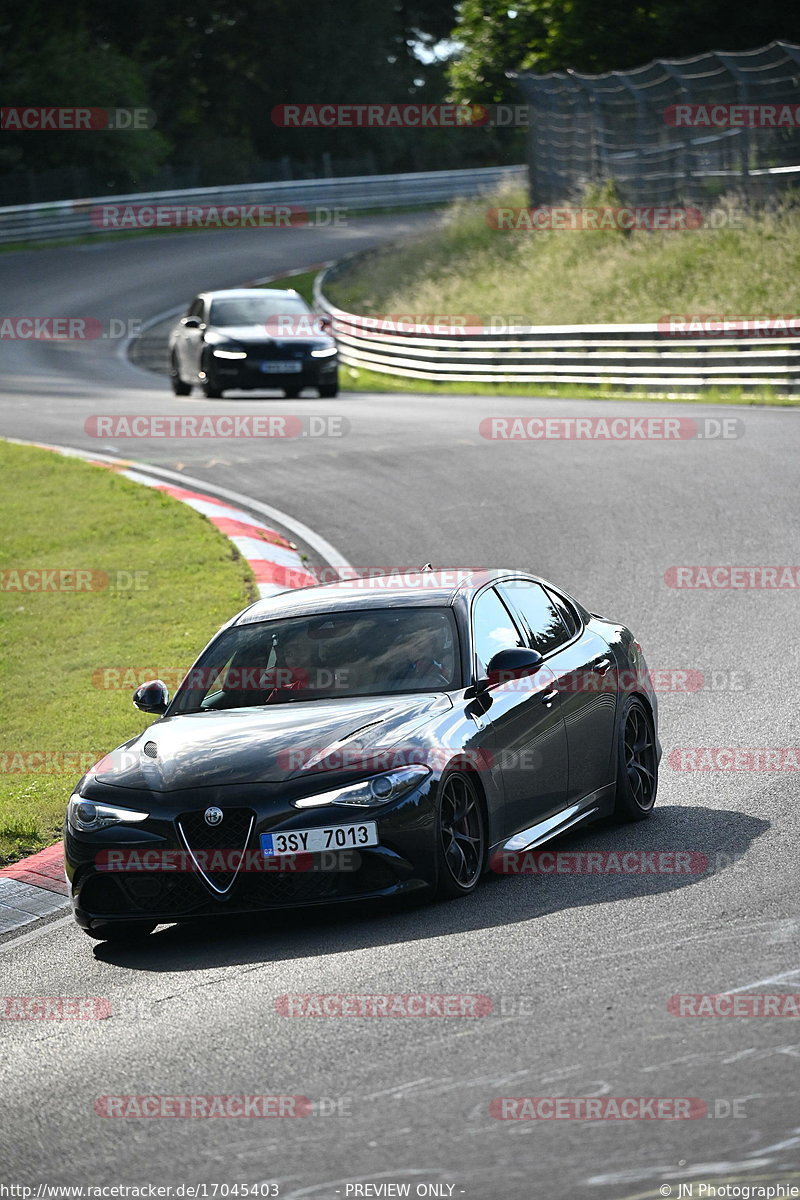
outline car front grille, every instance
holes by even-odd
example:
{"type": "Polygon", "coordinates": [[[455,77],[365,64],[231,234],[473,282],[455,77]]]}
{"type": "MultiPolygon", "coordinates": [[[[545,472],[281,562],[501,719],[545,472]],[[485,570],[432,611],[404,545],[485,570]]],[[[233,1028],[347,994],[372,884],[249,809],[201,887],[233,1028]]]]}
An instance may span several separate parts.
{"type": "Polygon", "coordinates": [[[309,354],[313,344],[292,341],[279,344],[273,342],[261,343],[247,343],[242,347],[246,350],[248,363],[257,362],[263,360],[293,360],[306,358],[309,354]]]}
{"type": "Polygon", "coordinates": [[[397,881],[393,870],[378,857],[365,855],[357,871],[323,871],[307,870],[294,872],[242,871],[226,895],[212,894],[197,871],[160,871],[94,872],[86,879],[81,888],[80,907],[94,917],[151,914],[165,919],[220,913],[224,911],[248,911],[349,898],[384,890],[397,881]]]}
{"type": "MultiPolygon", "coordinates": [[[[210,852],[212,856],[214,851],[238,852],[245,849],[255,820],[255,814],[251,809],[241,808],[222,809],[224,819],[217,825],[209,825],[205,819],[204,809],[181,814],[175,822],[181,839],[190,851],[210,852]]],[[[236,877],[237,871],[233,869],[213,869],[213,857],[211,866],[206,866],[200,857],[199,873],[217,894],[227,893],[236,877]]]]}
{"type": "Polygon", "coordinates": [[[208,900],[208,892],[193,873],[130,872],[124,873],[95,874],[88,878],[81,889],[81,907],[96,916],[127,914],[134,912],[166,913],[178,916],[187,914],[206,905],[208,900]]]}
{"type": "Polygon", "coordinates": [[[236,902],[255,906],[288,905],[345,898],[382,890],[397,882],[394,873],[381,859],[364,855],[357,871],[323,871],[309,870],[292,872],[242,874],[233,893],[236,902]]]}

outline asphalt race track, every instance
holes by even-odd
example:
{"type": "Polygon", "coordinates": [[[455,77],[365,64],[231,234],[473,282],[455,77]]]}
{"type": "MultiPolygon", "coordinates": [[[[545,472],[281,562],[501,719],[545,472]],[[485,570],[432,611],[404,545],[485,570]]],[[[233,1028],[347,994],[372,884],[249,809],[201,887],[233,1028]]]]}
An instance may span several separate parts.
{"type": "MultiPolygon", "coordinates": [[[[797,565],[798,412],[557,400],[341,394],[336,400],[267,398],[175,399],[164,381],[127,363],[115,339],[78,342],[2,342],[0,435],[61,444],[159,464],[274,505],[320,533],[353,564],[517,565],[552,578],[593,609],[633,626],[654,669],[703,672],[703,687],[661,693],[662,773],[656,815],[644,825],[584,830],[562,841],[565,850],[696,851],[708,857],[710,869],[694,874],[559,874],[488,879],[470,900],[404,910],[306,912],[200,931],[162,928],[138,949],[94,943],[66,921],[0,946],[4,994],[108,997],[115,1015],[101,1022],[2,1021],[0,1154],[5,1176],[21,1184],[277,1183],[282,1198],[381,1195],[352,1185],[439,1185],[427,1194],[469,1198],[678,1196],[681,1182],[800,1184],[796,1021],[773,1017],[678,1017],[667,1008],[673,993],[798,993],[797,773],[789,770],[676,770],[669,751],[683,747],[783,748],[798,745],[796,589],[675,589],[663,577],[672,565],[797,565]],[[96,414],[222,413],[339,414],[350,422],[347,436],[284,440],[96,439],[83,425],[96,414]],[[478,426],[489,415],[739,417],[742,436],[725,439],[488,441],[478,426]],[[313,1114],[301,1120],[108,1119],[94,1112],[100,1095],[298,1094],[316,1101],[313,1114]],[[479,1019],[288,1017],[276,1011],[275,998],[288,993],[480,993],[493,997],[493,1013],[479,1019]],[[710,1114],[694,1120],[497,1120],[489,1111],[494,1097],[698,1097],[710,1114]]],[[[325,260],[413,229],[420,217],[367,218],[347,228],[184,234],[0,255],[0,316],[80,316],[146,321],[189,300],[202,287],[224,287],[325,260]]]]}

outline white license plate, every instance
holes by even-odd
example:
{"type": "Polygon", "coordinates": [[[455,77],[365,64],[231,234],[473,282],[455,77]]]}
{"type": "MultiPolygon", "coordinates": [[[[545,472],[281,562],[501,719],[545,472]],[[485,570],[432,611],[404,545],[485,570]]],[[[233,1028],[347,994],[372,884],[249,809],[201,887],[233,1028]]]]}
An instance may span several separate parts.
{"type": "Polygon", "coordinates": [[[298,361],[262,361],[260,370],[264,373],[300,373],[302,369],[302,364],[298,361]]]}
{"type": "Polygon", "coordinates": [[[335,850],[375,846],[379,844],[376,822],[365,822],[357,824],[348,824],[304,830],[295,830],[261,835],[261,849],[264,857],[274,857],[291,854],[314,853],[335,850]]]}

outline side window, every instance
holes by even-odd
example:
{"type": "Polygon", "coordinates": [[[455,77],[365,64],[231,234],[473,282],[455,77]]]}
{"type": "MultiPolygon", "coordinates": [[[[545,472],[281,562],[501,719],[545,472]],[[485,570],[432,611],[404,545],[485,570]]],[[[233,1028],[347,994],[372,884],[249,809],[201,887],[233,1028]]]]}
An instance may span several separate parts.
{"type": "Polygon", "coordinates": [[[571,636],[551,598],[540,584],[523,580],[517,580],[502,584],[500,590],[520,612],[530,631],[532,647],[541,654],[545,655],[567,642],[571,636]]]}
{"type": "Polygon", "coordinates": [[[575,634],[580,626],[580,621],[572,607],[561,595],[551,588],[546,589],[547,594],[559,612],[571,638],[575,634]]]}
{"type": "Polygon", "coordinates": [[[187,315],[197,317],[202,320],[203,316],[204,303],[201,298],[196,298],[191,305],[187,315]]]}
{"type": "Polygon", "coordinates": [[[507,609],[494,589],[488,589],[479,596],[473,607],[473,645],[478,664],[478,671],[484,673],[490,659],[499,650],[523,646],[523,640],[507,609]]]}

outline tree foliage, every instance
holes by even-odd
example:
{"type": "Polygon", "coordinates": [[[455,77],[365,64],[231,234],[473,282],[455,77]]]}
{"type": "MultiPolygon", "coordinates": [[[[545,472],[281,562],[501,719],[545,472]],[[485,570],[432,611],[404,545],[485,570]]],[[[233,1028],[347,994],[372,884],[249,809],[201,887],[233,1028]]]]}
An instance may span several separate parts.
{"type": "Polygon", "coordinates": [[[176,0],[140,0],[128,6],[104,0],[27,0],[26,7],[0,0],[0,65],[4,105],[147,107],[157,115],[154,129],[125,132],[1,133],[0,174],[79,166],[90,169],[105,189],[143,186],[159,165],[204,167],[203,183],[253,178],[254,163],[309,162],[316,171],[327,152],[338,162],[371,160],[379,171],[410,170],[520,160],[523,148],[512,132],[487,129],[285,129],[273,122],[272,108],[280,103],[439,102],[449,98],[479,102],[521,99],[507,72],[514,69],[599,71],[634,67],[658,56],[686,56],[713,48],[750,49],[778,37],[800,42],[800,8],[778,0],[763,0],[758,7],[740,0],[593,0],[387,0],[176,0]],[[452,35],[459,47],[450,64],[424,53],[452,35]]]}
{"type": "Polygon", "coordinates": [[[7,170],[69,163],[99,167],[123,161],[139,173],[167,158],[172,165],[212,159],[233,170],[246,159],[308,158],[329,151],[338,156],[374,154],[386,170],[395,162],[413,166],[418,158],[447,159],[448,142],[411,130],[344,129],[327,131],[280,129],[271,118],[275,104],[444,100],[448,87],[442,63],[423,64],[414,52],[418,46],[431,46],[449,34],[455,20],[455,4],[438,0],[233,0],[139,0],[133,5],[112,4],[107,0],[75,0],[66,8],[60,0],[30,0],[25,13],[0,0],[0,56],[5,104],[113,106],[143,105],[156,112],[155,130],[138,133],[4,133],[0,142],[0,164],[7,170]]]}
{"type": "Polygon", "coordinates": [[[451,66],[449,77],[455,98],[473,102],[507,100],[516,97],[515,85],[505,76],[509,70],[533,70],[540,73],[569,69],[587,73],[630,69],[656,58],[686,57],[712,50],[735,51],[753,49],[777,39],[800,43],[800,7],[781,0],[763,0],[756,6],[749,0],[658,0],[649,3],[633,0],[537,0],[462,0],[454,35],[463,45],[463,50],[451,66]]]}

